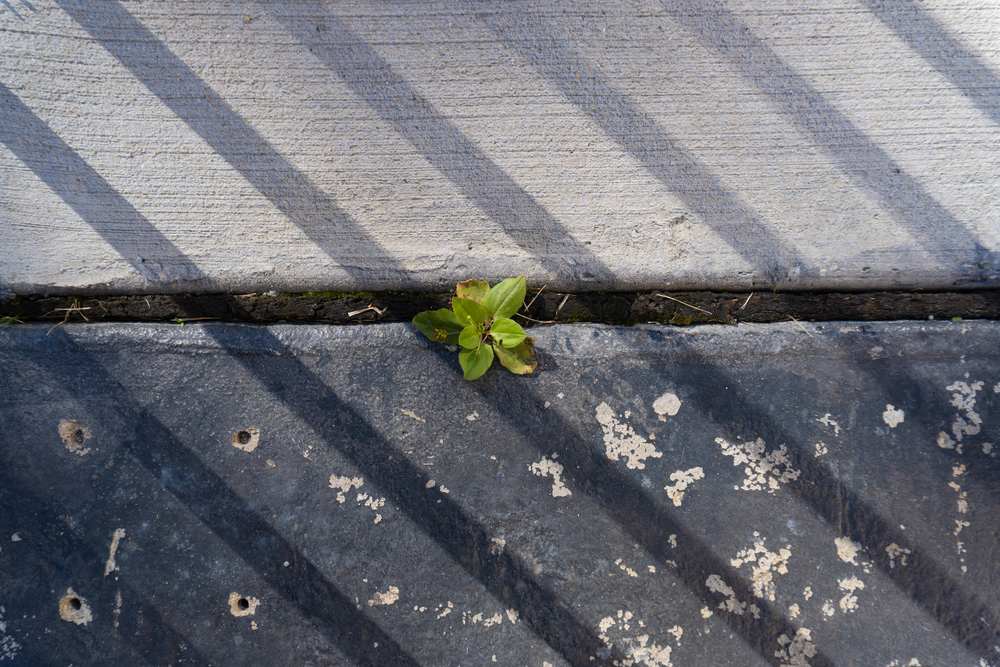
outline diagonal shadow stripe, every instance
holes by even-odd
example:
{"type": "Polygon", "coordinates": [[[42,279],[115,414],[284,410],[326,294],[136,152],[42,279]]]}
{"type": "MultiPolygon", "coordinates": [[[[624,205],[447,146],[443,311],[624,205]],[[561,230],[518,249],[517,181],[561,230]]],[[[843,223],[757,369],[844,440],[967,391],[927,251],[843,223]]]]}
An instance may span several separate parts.
{"type": "Polygon", "coordinates": [[[931,254],[941,250],[940,241],[931,234],[948,235],[951,246],[974,254],[979,277],[960,280],[955,286],[984,286],[998,283],[1000,266],[1000,253],[988,249],[977,235],[966,228],[913,177],[908,174],[890,156],[808,83],[805,78],[790,67],[736,15],[714,0],[661,0],[662,5],[674,20],[708,48],[713,49],[733,70],[768,94],[768,98],[801,131],[811,138],[850,180],[866,190],[886,208],[895,212],[895,221],[931,254]],[[916,221],[925,223],[923,228],[916,221]]]}
{"type": "Polygon", "coordinates": [[[922,7],[912,0],[861,0],[863,4],[901,39],[941,74],[995,124],[1000,126],[1000,80],[992,68],[957,39],[922,7]]]}
{"type": "Polygon", "coordinates": [[[353,600],[345,594],[297,549],[289,543],[157,419],[143,408],[128,390],[119,383],[90,355],[79,347],[64,330],[53,331],[46,344],[47,354],[34,354],[30,360],[56,378],[66,377],[66,386],[72,386],[72,377],[85,377],[110,395],[126,427],[134,428],[134,437],[121,445],[122,449],[140,464],[218,537],[259,574],[264,581],[309,619],[347,656],[359,664],[380,667],[384,665],[415,666],[419,663],[376,623],[357,609],[353,600]],[[284,560],[296,564],[287,568],[280,565],[284,560]]]}
{"type": "Polygon", "coordinates": [[[294,356],[276,336],[265,328],[227,325],[205,325],[204,329],[267,390],[343,456],[378,487],[423,531],[506,607],[515,609],[532,631],[575,667],[610,665],[625,661],[620,649],[614,648],[607,658],[595,657],[608,654],[604,641],[575,617],[565,602],[539,584],[530,568],[507,552],[496,553],[488,530],[465,512],[458,503],[427,486],[430,478],[403,454],[377,433],[376,429],[294,356]],[[251,352],[240,350],[250,346],[251,352]]]}
{"type": "Polygon", "coordinates": [[[358,283],[358,287],[383,285],[386,278],[393,284],[401,284],[407,278],[400,261],[389,254],[329,196],[293,165],[224,100],[217,92],[204,82],[162,42],[115,0],[92,3],[79,0],[57,0],[58,4],[99,43],[202,139],[358,283]]]}
{"type": "MultiPolygon", "coordinates": [[[[930,434],[950,431],[950,426],[942,424],[940,413],[931,407],[941,402],[941,394],[929,395],[924,390],[924,383],[903,370],[900,365],[892,363],[892,357],[876,360],[869,358],[859,357],[853,359],[855,372],[868,378],[869,382],[880,387],[883,395],[893,398],[899,406],[907,405],[906,421],[919,423],[930,434]],[[899,396],[899,386],[907,387],[907,396],[899,396]]],[[[955,464],[966,464],[968,476],[978,479],[988,491],[1000,501],[1000,484],[996,483],[1000,476],[1000,459],[983,452],[981,447],[969,447],[967,443],[963,454],[953,449],[938,448],[937,454],[949,459],[955,464]]],[[[886,349],[896,349],[896,345],[885,340],[866,325],[861,325],[856,333],[844,335],[855,344],[863,340],[869,350],[882,343],[886,349]]],[[[952,419],[961,411],[956,408],[948,418],[952,419]]],[[[956,373],[952,381],[961,381],[961,374],[956,373]]],[[[980,400],[985,399],[984,392],[978,395],[980,400]]],[[[970,384],[974,381],[968,378],[970,384]]]]}
{"type": "Polygon", "coordinates": [[[606,76],[575,52],[569,43],[556,37],[541,23],[542,19],[514,9],[479,15],[480,19],[551,82],[572,102],[595,121],[601,129],[677,196],[713,231],[759,272],[767,286],[777,286],[788,278],[788,271],[799,265],[804,275],[809,275],[809,268],[796,251],[780,239],[757,213],[745,205],[702,163],[659,126],[635,101],[615,87],[606,76]]]}
{"type": "MultiPolygon", "coordinates": [[[[36,562],[43,561],[58,567],[60,579],[96,582],[95,597],[88,593],[93,609],[117,609],[114,626],[110,627],[107,614],[97,614],[88,629],[89,633],[114,634],[132,646],[136,655],[151,665],[172,664],[210,665],[209,661],[180,633],[167,622],[157,608],[147,602],[147,598],[124,582],[104,579],[102,562],[107,556],[107,544],[90,538],[98,532],[67,530],[66,519],[15,475],[13,463],[9,461],[0,471],[0,522],[7,521],[13,524],[17,517],[28,517],[33,530],[59,538],[38,541],[42,554],[35,550],[33,557],[36,562]],[[117,604],[115,592],[120,593],[122,602],[117,604]]],[[[58,665],[64,665],[68,659],[90,665],[96,655],[67,655],[65,644],[56,649],[50,644],[32,647],[39,652],[47,650],[47,654],[26,656],[30,665],[42,664],[58,651],[58,665]]],[[[20,426],[26,431],[31,427],[23,422],[20,426]]],[[[10,530],[1,532],[15,532],[15,525],[9,525],[10,530]]],[[[8,430],[5,435],[10,438],[13,434],[8,430]]],[[[90,515],[85,511],[82,519],[90,515]]]]}
{"type": "Polygon", "coordinates": [[[0,81],[0,139],[12,153],[68,205],[146,280],[158,283],[184,281],[202,289],[210,288],[212,284],[202,271],[159,231],[96,171],[8,88],[0,81]]]}
{"type": "MultiPolygon", "coordinates": [[[[600,453],[594,453],[586,440],[565,420],[554,411],[545,409],[543,400],[530,391],[529,380],[498,372],[485,375],[477,392],[544,457],[556,452],[563,467],[562,475],[601,507],[634,540],[658,562],[676,561],[675,574],[699,600],[719,601],[722,597],[705,586],[708,576],[718,575],[732,588],[738,600],[755,603],[760,610],[760,617],[756,618],[750,613],[736,614],[716,607],[712,612],[725,620],[736,634],[767,663],[777,666],[782,662],[774,653],[784,647],[777,642],[779,636],[795,637],[797,628],[764,599],[758,598],[730,564],[718,557],[711,547],[693,533],[667,509],[655,502],[611,461],[600,453]],[[670,538],[671,534],[676,539],[676,548],[670,538]]],[[[815,667],[835,665],[828,656],[819,651],[809,662],[815,667]]],[[[453,353],[440,346],[434,346],[443,364],[454,365],[453,353]]]]}
{"type": "MultiPolygon", "coordinates": [[[[799,479],[786,485],[841,534],[864,546],[870,558],[890,580],[972,652],[992,660],[994,645],[1000,645],[1000,621],[990,608],[968,596],[943,568],[892,521],[882,517],[849,486],[835,476],[809,452],[809,446],[801,442],[763,409],[755,406],[739,389],[740,383],[718,366],[682,348],[675,356],[680,359],[672,368],[663,362],[654,364],[654,371],[666,378],[673,377],[690,378],[690,385],[705,388],[728,387],[727,393],[705,389],[693,392],[688,399],[693,402],[732,438],[740,440],[744,432],[751,432],[774,446],[786,445],[791,467],[801,470],[799,479]],[[893,567],[886,548],[893,543],[911,551],[907,567],[893,567]]],[[[664,340],[664,334],[651,331],[647,334],[654,340],[664,340]]]]}
{"type": "Polygon", "coordinates": [[[554,272],[565,281],[593,282],[612,286],[614,278],[607,266],[584,245],[575,240],[551,214],[439,111],[367,43],[324,7],[304,11],[301,3],[256,1],[267,10],[347,84],[350,89],[422,153],[426,160],[456,185],[461,193],[497,223],[516,244],[534,256],[548,270],[554,272]]]}

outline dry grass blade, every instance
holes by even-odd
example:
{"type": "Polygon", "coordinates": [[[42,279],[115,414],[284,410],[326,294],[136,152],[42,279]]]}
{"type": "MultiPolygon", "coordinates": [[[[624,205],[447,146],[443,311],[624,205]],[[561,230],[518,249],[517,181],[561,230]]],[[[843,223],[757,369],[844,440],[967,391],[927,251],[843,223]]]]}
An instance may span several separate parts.
{"type": "Polygon", "coordinates": [[[715,315],[709,311],[702,308],[697,307],[670,296],[658,293],[654,296],[665,298],[676,302],[688,307],[705,313],[709,315],[715,315]]]}
{"type": "Polygon", "coordinates": [[[811,337],[814,337],[800,322],[793,317],[794,316],[788,315],[789,319],[796,323],[799,327],[804,332],[811,337]]]}

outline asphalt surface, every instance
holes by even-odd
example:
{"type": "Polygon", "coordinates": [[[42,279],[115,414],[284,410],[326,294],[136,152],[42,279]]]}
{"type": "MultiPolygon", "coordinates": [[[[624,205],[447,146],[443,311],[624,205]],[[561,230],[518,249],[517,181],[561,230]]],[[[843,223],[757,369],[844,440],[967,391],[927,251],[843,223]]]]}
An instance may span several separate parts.
{"type": "Polygon", "coordinates": [[[212,324],[43,324],[0,327],[0,660],[17,665],[613,665],[1000,665],[1000,475],[1000,324],[984,321],[627,327],[581,324],[534,328],[540,362],[536,375],[516,378],[498,366],[474,383],[463,382],[455,351],[427,341],[409,323],[352,326],[212,324]]]}

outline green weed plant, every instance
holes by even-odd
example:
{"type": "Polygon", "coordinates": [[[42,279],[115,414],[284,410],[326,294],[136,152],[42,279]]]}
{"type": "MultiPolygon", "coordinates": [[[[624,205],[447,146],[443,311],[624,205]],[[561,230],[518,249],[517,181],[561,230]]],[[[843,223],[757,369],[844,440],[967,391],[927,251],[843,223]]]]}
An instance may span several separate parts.
{"type": "Polygon", "coordinates": [[[468,280],[457,284],[457,296],[452,299],[452,308],[421,312],[412,321],[429,340],[450,345],[460,345],[459,360],[466,380],[474,380],[484,375],[496,357],[504,367],[516,374],[531,374],[537,366],[533,339],[527,336],[522,327],[511,319],[523,305],[526,292],[526,284],[524,276],[504,280],[492,288],[487,281],[468,280]]]}

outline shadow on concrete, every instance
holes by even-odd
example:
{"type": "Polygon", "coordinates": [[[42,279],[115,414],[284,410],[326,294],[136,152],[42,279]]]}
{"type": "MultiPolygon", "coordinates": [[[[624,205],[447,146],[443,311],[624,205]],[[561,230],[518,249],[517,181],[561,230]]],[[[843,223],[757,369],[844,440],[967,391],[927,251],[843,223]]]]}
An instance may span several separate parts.
{"type": "Polygon", "coordinates": [[[301,553],[275,530],[194,453],[181,442],[159,421],[136,402],[127,389],[113,379],[99,363],[76,345],[70,336],[61,330],[52,332],[51,354],[32,357],[32,362],[43,368],[54,378],[66,377],[67,387],[83,377],[113,396],[113,410],[126,422],[125,431],[133,430],[133,437],[122,444],[122,450],[141,465],[219,538],[259,574],[262,579],[317,626],[342,653],[361,665],[416,665],[420,664],[375,622],[358,610],[353,600],[347,596],[301,553]],[[282,561],[294,562],[292,567],[282,567],[282,561]],[[67,369],[73,369],[73,377],[67,377],[67,369]]]}
{"type": "MultiPolygon", "coordinates": [[[[607,651],[597,634],[577,620],[564,602],[540,585],[528,567],[510,554],[496,551],[488,530],[463,511],[457,502],[426,486],[429,478],[375,431],[373,427],[288,351],[282,342],[266,329],[215,325],[203,328],[276,399],[300,418],[386,494],[406,516],[508,608],[514,609],[531,630],[576,667],[608,665],[624,659],[619,650],[607,651]]],[[[58,330],[51,335],[51,354],[31,359],[58,380],[68,371],[111,393],[118,413],[128,412],[126,430],[134,429],[134,434],[121,448],[144,468],[282,596],[311,618],[341,651],[362,665],[414,665],[418,662],[360,610],[301,553],[289,543],[157,419],[142,408],[90,355],[80,349],[66,332],[58,330]],[[281,567],[281,561],[294,561],[297,567],[281,567]]]]}
{"type": "MultiPolygon", "coordinates": [[[[774,446],[787,445],[791,465],[803,472],[798,480],[788,484],[788,488],[816,511],[834,530],[865,547],[869,559],[899,588],[971,651],[984,658],[993,658],[994,646],[1000,642],[1000,621],[990,608],[968,597],[942,567],[892,521],[882,516],[810,453],[808,446],[764,410],[754,405],[740,390],[736,379],[715,365],[692,354],[670,367],[661,363],[653,369],[665,378],[680,376],[694,378],[700,387],[728,387],[726,394],[706,390],[693,392],[689,398],[732,438],[738,439],[749,431],[774,446]],[[886,548],[893,543],[912,552],[907,567],[893,567],[886,548]]],[[[917,383],[895,373],[896,386],[917,383]]],[[[853,365],[858,373],[865,365],[859,358],[853,365]]],[[[647,334],[654,339],[663,339],[662,335],[650,330],[647,334]]]]}
{"type": "MultiPolygon", "coordinates": [[[[127,660],[131,663],[200,665],[210,664],[185,637],[174,629],[156,607],[148,603],[148,598],[123,582],[102,576],[103,562],[107,557],[106,535],[95,540],[93,532],[75,531],[68,525],[66,518],[33,492],[15,473],[16,465],[8,459],[0,472],[0,534],[16,533],[18,527],[31,526],[35,563],[43,563],[48,571],[36,573],[42,578],[36,589],[56,588],[50,606],[54,610],[61,593],[58,582],[100,582],[94,589],[75,589],[94,609],[118,609],[114,616],[98,613],[88,625],[86,635],[59,631],[75,629],[68,625],[58,626],[55,632],[40,629],[48,641],[24,646],[17,656],[29,665],[63,664],[92,664],[96,654],[107,660],[127,660]],[[132,656],[115,656],[112,648],[123,643],[133,648],[132,656]],[[115,636],[122,642],[112,641],[115,636]]],[[[39,619],[39,625],[48,626],[48,619],[39,619]]],[[[23,569],[16,574],[8,573],[12,578],[23,575],[23,569]]],[[[8,430],[5,437],[18,437],[8,430]]],[[[6,604],[13,606],[14,600],[6,599],[6,604]]]]}
{"type": "Polygon", "coordinates": [[[606,653],[602,640],[575,617],[564,601],[543,587],[525,564],[505,551],[497,553],[488,530],[462,509],[459,503],[428,487],[429,477],[402,453],[377,433],[376,429],[294,356],[281,341],[265,328],[224,325],[207,325],[203,328],[278,401],[307,424],[331,447],[335,449],[396,503],[404,514],[504,605],[515,610],[532,631],[575,667],[610,665],[625,658],[618,649],[606,653]],[[250,353],[239,351],[247,345],[252,349],[250,353]],[[594,657],[610,653],[608,658],[594,657]]]}
{"type": "Polygon", "coordinates": [[[1000,125],[1000,79],[988,65],[953,36],[918,3],[913,0],[863,0],[863,4],[884,24],[942,75],[996,125],[1000,125]]]}
{"type": "MultiPolygon", "coordinates": [[[[993,659],[994,647],[1000,640],[1000,622],[988,606],[968,597],[946,571],[888,519],[881,516],[812,455],[806,445],[739,392],[739,382],[716,365],[692,352],[680,354],[672,366],[653,362],[653,371],[666,379],[683,377],[703,390],[693,392],[688,399],[736,440],[749,431],[775,446],[788,445],[791,466],[802,471],[801,477],[787,487],[817,512],[836,531],[865,547],[869,557],[894,583],[966,647],[982,657],[993,659]],[[893,543],[911,551],[907,568],[892,567],[886,547],[893,543]],[[710,390],[727,386],[727,392],[710,390]]],[[[661,562],[676,554],[677,574],[700,599],[715,599],[704,583],[709,574],[724,572],[723,578],[741,599],[754,599],[749,587],[707,546],[655,502],[642,489],[552,411],[542,407],[544,400],[530,392],[530,383],[502,372],[485,376],[481,392],[499,414],[544,456],[556,450],[565,475],[606,510],[640,545],[661,562]],[[678,535],[676,550],[666,540],[671,533],[678,535]]],[[[774,642],[781,632],[794,637],[795,627],[760,599],[755,601],[762,611],[760,620],[716,610],[752,648],[774,665],[774,642]]],[[[811,664],[832,664],[829,658],[819,654],[811,664]]],[[[654,340],[664,340],[664,336],[655,331],[646,332],[654,340]]],[[[896,387],[908,382],[895,373],[896,387]]],[[[442,348],[439,352],[443,360],[452,355],[442,348]]],[[[860,369],[866,366],[859,361],[854,364],[860,369]]]]}
{"type": "Polygon", "coordinates": [[[398,73],[378,53],[324,6],[316,7],[306,2],[307,12],[300,2],[258,2],[265,9],[332,71],[342,78],[348,87],[422,153],[426,160],[456,185],[460,192],[492,219],[516,244],[536,258],[544,268],[569,281],[610,284],[614,280],[607,267],[582,244],[575,240],[557,220],[520,185],[471,141],[403,76],[398,73]]]}
{"type": "Polygon", "coordinates": [[[93,3],[74,0],[58,0],[59,5],[100,44],[251,184],[347,273],[363,284],[403,284],[405,274],[398,259],[390,255],[329,196],[293,165],[243,118],[213,89],[205,83],[159,39],[116,0],[93,3]]]}
{"type": "Polygon", "coordinates": [[[778,286],[788,278],[788,272],[795,266],[801,267],[803,277],[810,275],[810,271],[798,254],[769,229],[759,215],[741,202],[737,194],[729,191],[715,175],[691,153],[683,148],[627,95],[616,88],[608,78],[574,51],[572,45],[552,34],[542,23],[542,19],[515,10],[479,16],[498,36],[559,89],[565,96],[598,124],[602,130],[677,196],[699,217],[699,222],[709,228],[759,271],[768,287],[778,286]]]}
{"type": "Polygon", "coordinates": [[[768,94],[768,99],[801,131],[811,137],[813,141],[841,170],[852,181],[869,192],[885,208],[894,212],[895,221],[907,230],[917,243],[932,254],[941,242],[929,233],[948,236],[952,245],[975,252],[982,259],[978,261],[979,278],[955,286],[983,286],[995,283],[1000,266],[1000,253],[988,250],[977,235],[967,229],[914,178],[908,174],[884,151],[798,73],[788,65],[734,13],[715,0],[661,0],[662,5],[674,20],[707,48],[713,49],[733,70],[768,94]]]}
{"type": "Polygon", "coordinates": [[[39,118],[8,88],[0,81],[0,139],[12,153],[69,206],[146,280],[159,284],[185,280],[194,289],[212,290],[213,284],[205,274],[123,197],[94,169],[44,122],[39,118]]]}
{"type": "MultiPolygon", "coordinates": [[[[658,562],[676,561],[674,573],[699,600],[717,600],[721,597],[706,586],[707,577],[717,573],[741,600],[752,600],[761,611],[758,619],[749,613],[737,614],[721,609],[713,609],[714,614],[725,620],[736,634],[766,662],[778,666],[781,661],[774,654],[783,647],[778,642],[779,635],[796,636],[797,627],[765,600],[756,598],[749,585],[722,559],[668,510],[656,502],[600,451],[595,451],[581,435],[556,412],[543,407],[544,401],[530,391],[530,379],[517,378],[505,372],[485,375],[478,393],[544,457],[556,452],[563,469],[562,475],[597,504],[658,562]]],[[[831,666],[835,663],[823,653],[817,653],[809,663],[815,667],[831,666]]],[[[437,351],[442,361],[452,362],[453,353],[441,347],[437,351]]]]}

